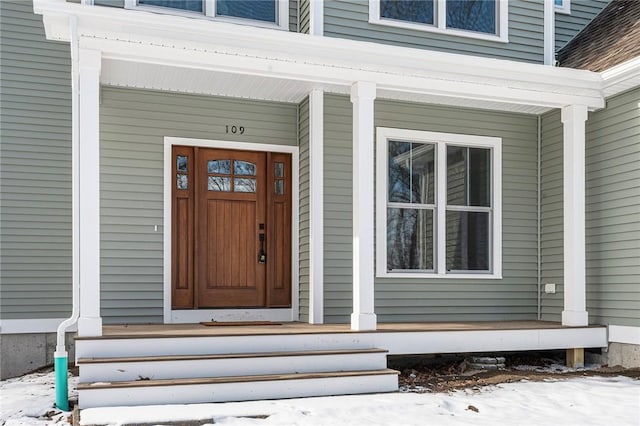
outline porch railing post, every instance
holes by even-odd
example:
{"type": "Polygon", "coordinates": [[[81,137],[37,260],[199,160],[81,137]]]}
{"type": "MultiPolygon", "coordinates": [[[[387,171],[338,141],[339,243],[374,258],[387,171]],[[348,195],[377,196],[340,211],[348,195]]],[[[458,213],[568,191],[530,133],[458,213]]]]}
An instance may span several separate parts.
{"type": "Polygon", "coordinates": [[[101,51],[80,48],[79,53],[79,148],[78,158],[79,176],[79,200],[78,204],[79,224],[79,264],[72,267],[79,268],[80,292],[80,316],[78,322],[78,335],[83,336],[100,336],[102,332],[102,320],[100,314],[100,164],[99,141],[99,109],[101,58],[101,51]]]}
{"type": "Polygon", "coordinates": [[[353,312],[351,316],[351,329],[356,330],[376,330],[377,319],[374,310],[374,160],[374,103],[376,96],[376,84],[367,82],[357,82],[352,85],[351,92],[351,101],[353,105],[353,312]]]}
{"type": "Polygon", "coordinates": [[[588,314],[586,310],[586,269],[585,220],[585,124],[588,114],[586,105],[571,105],[562,108],[561,115],[563,126],[563,187],[564,273],[564,308],[562,314],[562,324],[568,326],[582,326],[588,324],[588,314]]]}

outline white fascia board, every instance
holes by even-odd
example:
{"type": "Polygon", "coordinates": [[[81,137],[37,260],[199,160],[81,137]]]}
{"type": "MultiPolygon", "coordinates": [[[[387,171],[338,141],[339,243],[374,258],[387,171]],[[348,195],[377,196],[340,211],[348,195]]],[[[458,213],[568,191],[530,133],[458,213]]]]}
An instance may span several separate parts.
{"type": "Polygon", "coordinates": [[[640,345],[640,327],[626,326],[608,325],[608,341],[614,343],[622,343],[629,344],[640,345]]]}
{"type": "MultiPolygon", "coordinates": [[[[46,318],[44,319],[6,319],[0,321],[0,334],[19,334],[42,333],[55,333],[58,327],[66,318],[46,318]]],[[[76,326],[74,325],[68,328],[66,332],[76,332],[76,326]]]]}
{"type": "Polygon", "coordinates": [[[640,56],[623,63],[612,67],[606,70],[601,73],[604,85],[603,90],[604,96],[608,97],[616,95],[632,88],[640,86],[640,56]]]}
{"type": "Polygon", "coordinates": [[[569,104],[581,104],[593,109],[604,107],[601,75],[587,71],[410,48],[328,37],[312,37],[308,35],[226,23],[205,21],[178,16],[163,15],[134,10],[98,7],[85,7],[62,0],[34,0],[34,12],[43,15],[48,39],[68,41],[68,16],[78,15],[79,32],[84,42],[104,52],[104,59],[115,58],[180,66],[256,74],[324,83],[350,85],[355,81],[374,81],[380,90],[417,93],[433,93],[449,96],[558,108],[569,104]],[[140,51],[148,52],[138,58],[140,51]]]}

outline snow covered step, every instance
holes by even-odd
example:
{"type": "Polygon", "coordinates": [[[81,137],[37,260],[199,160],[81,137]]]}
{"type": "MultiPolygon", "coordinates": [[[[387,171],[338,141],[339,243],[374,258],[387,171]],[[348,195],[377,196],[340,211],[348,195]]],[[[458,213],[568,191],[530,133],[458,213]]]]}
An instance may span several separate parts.
{"type": "Polygon", "coordinates": [[[80,408],[85,408],[109,406],[123,406],[223,402],[320,396],[388,392],[398,391],[398,371],[387,369],[378,370],[329,372],[286,374],[250,376],[237,376],[217,378],[201,378],[127,381],[123,382],[105,382],[83,383],[78,384],[80,408]]]}
{"type": "Polygon", "coordinates": [[[96,382],[133,381],[143,379],[169,379],[279,374],[353,371],[386,369],[386,350],[370,348],[368,349],[352,349],[274,352],[222,354],[129,357],[81,358],[76,362],[80,368],[80,381],[85,382],[96,382]]]}

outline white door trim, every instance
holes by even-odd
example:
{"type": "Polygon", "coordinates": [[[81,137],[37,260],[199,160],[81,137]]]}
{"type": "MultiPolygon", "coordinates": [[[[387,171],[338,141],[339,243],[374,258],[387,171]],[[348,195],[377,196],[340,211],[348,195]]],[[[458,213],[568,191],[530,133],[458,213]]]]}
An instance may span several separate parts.
{"type": "Polygon", "coordinates": [[[299,147],[295,146],[238,142],[174,137],[165,136],[164,141],[164,169],[163,176],[164,196],[163,207],[164,211],[163,228],[163,278],[164,288],[163,305],[164,323],[191,323],[203,321],[244,321],[259,320],[282,321],[297,321],[299,317],[299,180],[299,147]],[[292,256],[291,260],[292,276],[292,292],[291,308],[265,309],[206,309],[172,310],[171,305],[171,261],[172,257],[171,248],[171,192],[173,184],[171,162],[173,145],[178,145],[208,148],[287,153],[292,154],[292,256]]]}

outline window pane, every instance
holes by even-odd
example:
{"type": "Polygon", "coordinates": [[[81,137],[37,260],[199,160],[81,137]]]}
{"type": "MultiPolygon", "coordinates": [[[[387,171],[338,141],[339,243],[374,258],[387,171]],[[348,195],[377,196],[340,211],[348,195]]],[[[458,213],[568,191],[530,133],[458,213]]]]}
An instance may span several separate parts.
{"type": "Polygon", "coordinates": [[[147,5],[164,7],[183,10],[192,11],[203,13],[203,0],[138,0],[138,5],[147,5]]]}
{"type": "Polygon", "coordinates": [[[563,0],[554,0],[555,7],[556,6],[562,7],[563,5],[563,0]]]}
{"type": "Polygon", "coordinates": [[[446,24],[447,28],[452,28],[479,32],[492,34],[496,34],[496,0],[446,0],[446,24]]]}
{"type": "Polygon", "coordinates": [[[459,271],[474,270],[489,271],[490,256],[489,253],[490,244],[489,229],[489,212],[471,212],[447,211],[446,216],[446,259],[447,271],[455,270],[459,271]]]}
{"type": "Polygon", "coordinates": [[[428,24],[434,24],[434,0],[380,0],[380,17],[385,18],[413,22],[428,24]]]}
{"type": "Polygon", "coordinates": [[[216,14],[220,16],[227,16],[270,22],[276,23],[276,0],[216,0],[216,14]]]}
{"type": "Polygon", "coordinates": [[[238,175],[251,176],[256,176],[256,164],[244,161],[234,160],[234,174],[238,175]]]}
{"type": "Polygon", "coordinates": [[[209,160],[208,163],[208,173],[230,174],[230,160],[209,160]]]}
{"type": "Polygon", "coordinates": [[[387,208],[387,270],[433,270],[433,210],[427,209],[409,209],[387,208]]]}
{"type": "Polygon", "coordinates": [[[280,179],[277,180],[276,179],[274,184],[275,190],[275,194],[278,195],[284,195],[285,193],[285,181],[280,179]]]}
{"type": "Polygon", "coordinates": [[[389,141],[388,148],[389,152],[388,179],[388,202],[434,204],[435,177],[434,170],[434,145],[430,144],[414,143],[395,141],[389,141]]]}
{"type": "Polygon", "coordinates": [[[210,191],[225,192],[229,192],[231,184],[230,178],[226,177],[208,176],[208,190],[210,191]]]}
{"type": "Polygon", "coordinates": [[[234,178],[234,192],[255,193],[256,191],[256,179],[240,178],[234,178]]]}
{"type": "Polygon", "coordinates": [[[452,146],[447,146],[447,202],[449,205],[472,206],[478,206],[491,207],[491,192],[490,188],[491,174],[491,153],[489,149],[452,146]]]}
{"type": "Polygon", "coordinates": [[[184,174],[178,174],[177,177],[177,189],[181,190],[185,190],[188,189],[188,176],[184,174]]]}
{"type": "Polygon", "coordinates": [[[284,163],[280,162],[275,162],[274,165],[274,173],[275,177],[284,177],[284,163]]]}
{"type": "Polygon", "coordinates": [[[180,172],[186,172],[188,171],[188,167],[187,156],[177,156],[177,171],[180,172]]]}

